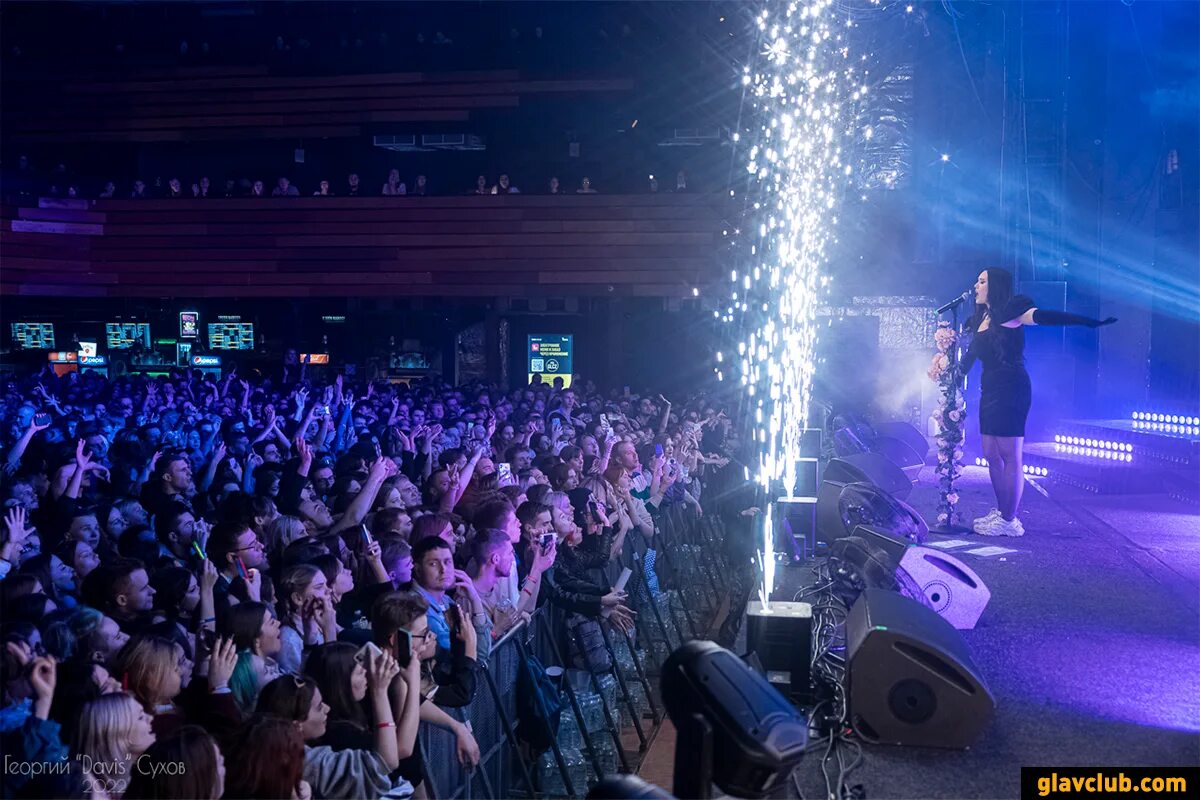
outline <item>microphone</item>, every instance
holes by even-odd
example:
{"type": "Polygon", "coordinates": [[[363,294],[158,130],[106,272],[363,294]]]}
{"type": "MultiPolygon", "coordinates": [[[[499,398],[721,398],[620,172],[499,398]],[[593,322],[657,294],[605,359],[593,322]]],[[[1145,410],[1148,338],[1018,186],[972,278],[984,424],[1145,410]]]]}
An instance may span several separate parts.
{"type": "Polygon", "coordinates": [[[972,298],[974,293],[972,289],[969,289],[956,298],[937,309],[936,313],[940,315],[951,309],[956,307],[972,298]]]}

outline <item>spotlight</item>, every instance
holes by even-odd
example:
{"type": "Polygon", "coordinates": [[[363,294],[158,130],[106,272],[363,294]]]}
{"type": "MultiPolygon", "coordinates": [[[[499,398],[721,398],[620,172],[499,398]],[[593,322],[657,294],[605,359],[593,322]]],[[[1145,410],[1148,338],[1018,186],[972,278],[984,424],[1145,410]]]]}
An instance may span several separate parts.
{"type": "Polygon", "coordinates": [[[696,640],[682,644],[662,667],[662,695],[666,710],[679,731],[680,744],[694,753],[711,752],[711,761],[703,764],[676,761],[674,791],[680,797],[708,796],[710,783],[715,783],[721,790],[735,796],[761,797],[771,792],[781,779],[785,779],[802,759],[808,741],[806,720],[776,689],[733,654],[711,642],[696,640]]]}

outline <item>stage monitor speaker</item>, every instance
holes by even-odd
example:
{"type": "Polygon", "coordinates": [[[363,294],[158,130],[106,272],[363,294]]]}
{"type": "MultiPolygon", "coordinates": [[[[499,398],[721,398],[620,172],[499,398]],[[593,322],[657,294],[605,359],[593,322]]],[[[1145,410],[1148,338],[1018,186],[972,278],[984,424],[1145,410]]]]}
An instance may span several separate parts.
{"type": "Polygon", "coordinates": [[[980,576],[967,564],[953,555],[931,547],[914,545],[878,527],[861,525],[853,530],[853,535],[881,549],[898,569],[906,573],[930,607],[959,630],[973,629],[990,601],[990,591],[980,576]]]}
{"type": "Polygon", "coordinates": [[[746,632],[747,650],[757,655],[768,681],[798,705],[810,705],[813,700],[811,677],[812,645],[812,606],[802,602],[771,602],[768,610],[764,609],[759,601],[752,601],[747,604],[746,632]]]}
{"type": "Polygon", "coordinates": [[[789,552],[793,561],[804,561],[814,557],[817,539],[816,534],[818,497],[781,497],[777,499],[773,516],[775,528],[774,539],[776,552],[789,552]]]}
{"type": "Polygon", "coordinates": [[[831,459],[825,470],[823,479],[827,481],[856,482],[871,483],[902,499],[907,497],[911,492],[913,483],[897,465],[878,453],[861,453],[831,459]]]}
{"type": "MultiPolygon", "coordinates": [[[[919,430],[909,423],[898,421],[875,424],[877,445],[882,440],[887,440],[889,446],[892,442],[899,442],[906,446],[907,450],[901,452],[906,453],[910,450],[916,454],[919,463],[924,464],[925,458],[930,449],[930,442],[919,430]]],[[[895,459],[887,450],[887,446],[879,446],[880,452],[903,468],[909,465],[905,461],[911,457],[906,457],[904,461],[895,459]]]]}
{"type": "Polygon", "coordinates": [[[817,496],[817,542],[828,545],[837,539],[849,535],[858,525],[868,525],[885,530],[912,543],[923,543],[928,535],[928,526],[917,511],[876,484],[865,482],[848,482],[826,479],[822,484],[817,496]]]}
{"type": "Polygon", "coordinates": [[[879,589],[866,589],[846,617],[847,680],[851,725],[864,740],[874,743],[963,749],[975,742],[992,718],[996,702],[975,665],[962,635],[934,611],[902,595],[879,589]]]}
{"type": "Polygon", "coordinates": [[[849,531],[841,518],[839,502],[842,490],[847,484],[843,481],[837,481],[826,479],[821,484],[817,495],[818,499],[816,513],[816,541],[821,544],[828,545],[840,538],[849,535],[849,531]]]}

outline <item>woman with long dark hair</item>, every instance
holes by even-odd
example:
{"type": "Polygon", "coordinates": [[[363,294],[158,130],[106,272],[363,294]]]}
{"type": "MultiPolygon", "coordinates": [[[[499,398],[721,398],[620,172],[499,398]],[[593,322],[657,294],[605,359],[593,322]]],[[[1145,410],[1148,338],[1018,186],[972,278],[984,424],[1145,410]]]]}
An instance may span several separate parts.
{"type": "Polygon", "coordinates": [[[1040,325],[1064,326],[1079,325],[1096,328],[1116,322],[1115,318],[1097,320],[1069,313],[1036,308],[1031,298],[1013,294],[1013,275],[1005,269],[989,268],[980,273],[975,284],[975,311],[967,326],[973,337],[959,369],[964,376],[978,359],[983,364],[979,418],[981,441],[998,505],[988,514],[974,520],[973,530],[982,535],[1021,536],[1025,530],[1017,517],[1023,489],[1022,448],[1026,421],[1031,403],[1031,382],[1024,365],[1024,327],[1040,325]]]}

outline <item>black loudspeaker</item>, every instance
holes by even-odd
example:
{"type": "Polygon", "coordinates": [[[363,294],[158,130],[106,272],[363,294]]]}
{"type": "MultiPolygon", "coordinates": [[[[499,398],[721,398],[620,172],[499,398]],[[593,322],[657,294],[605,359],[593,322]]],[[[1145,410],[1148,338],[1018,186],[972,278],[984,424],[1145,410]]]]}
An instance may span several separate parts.
{"type": "Polygon", "coordinates": [[[879,486],[869,482],[845,482],[827,479],[821,485],[817,499],[817,543],[829,544],[841,537],[851,535],[857,525],[868,525],[888,531],[899,538],[915,543],[924,542],[928,534],[928,526],[917,511],[879,486]]]}
{"type": "Polygon", "coordinates": [[[913,484],[900,467],[879,453],[862,453],[831,459],[826,467],[823,478],[827,481],[856,482],[871,483],[902,499],[907,497],[911,492],[913,484]]]}
{"type": "Polygon", "coordinates": [[[878,589],[866,589],[852,608],[845,622],[848,664],[846,680],[852,726],[864,740],[875,743],[962,749],[974,743],[994,715],[995,701],[978,670],[961,635],[945,620],[926,606],[896,593],[878,589]]]}
{"type": "Polygon", "coordinates": [[[906,422],[894,421],[875,424],[876,443],[880,452],[903,468],[909,466],[908,462],[911,458],[910,453],[915,454],[918,462],[922,464],[930,449],[930,443],[918,429],[906,422]],[[897,444],[903,445],[903,449],[897,449],[895,457],[888,451],[897,444]]]}
{"type": "Polygon", "coordinates": [[[816,513],[816,538],[817,542],[828,545],[850,533],[841,518],[839,504],[842,489],[847,485],[844,481],[835,481],[826,479],[821,484],[817,495],[818,499],[816,513]]]}
{"type": "Polygon", "coordinates": [[[886,554],[892,567],[907,577],[899,577],[897,581],[905,586],[901,593],[909,593],[915,586],[917,594],[911,596],[926,604],[959,630],[973,629],[990,601],[990,591],[980,576],[967,564],[951,554],[932,547],[919,546],[878,527],[860,525],[854,529],[853,535],[886,554]]]}
{"type": "Polygon", "coordinates": [[[759,601],[750,601],[747,606],[746,629],[747,650],[757,655],[769,682],[799,705],[810,705],[813,700],[811,677],[812,643],[812,606],[802,602],[771,602],[768,610],[764,610],[759,601]]]}
{"type": "Polygon", "coordinates": [[[776,552],[790,552],[792,559],[796,561],[802,561],[813,557],[816,547],[817,506],[819,500],[814,496],[805,497],[777,498],[774,509],[774,548],[776,552]]]}

